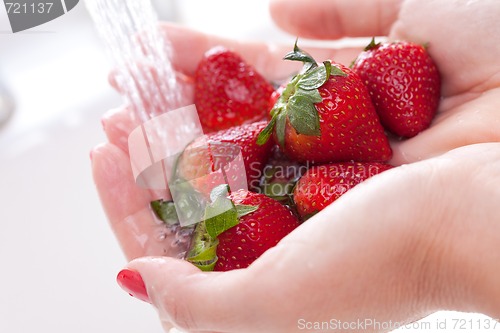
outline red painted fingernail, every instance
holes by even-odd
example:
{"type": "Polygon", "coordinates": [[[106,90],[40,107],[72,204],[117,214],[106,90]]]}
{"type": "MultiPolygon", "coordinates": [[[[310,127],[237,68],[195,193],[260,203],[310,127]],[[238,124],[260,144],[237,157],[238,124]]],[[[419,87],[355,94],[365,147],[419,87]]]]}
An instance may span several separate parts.
{"type": "Polygon", "coordinates": [[[121,288],[132,296],[148,303],[151,303],[143,280],[139,273],[135,271],[128,269],[124,269],[118,273],[117,278],[117,282],[121,288]]]}

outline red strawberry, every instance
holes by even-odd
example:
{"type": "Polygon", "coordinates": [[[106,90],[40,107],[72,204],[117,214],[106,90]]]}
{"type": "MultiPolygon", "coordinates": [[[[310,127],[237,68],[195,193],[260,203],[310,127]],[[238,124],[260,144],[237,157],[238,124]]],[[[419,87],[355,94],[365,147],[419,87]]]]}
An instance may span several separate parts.
{"type": "Polygon", "coordinates": [[[264,145],[258,145],[256,141],[258,135],[266,125],[266,121],[262,121],[233,127],[206,135],[197,139],[189,145],[178,159],[176,171],[176,176],[189,181],[200,193],[209,194],[215,186],[229,182],[224,177],[229,177],[234,184],[241,175],[246,175],[246,180],[250,189],[258,188],[261,175],[266,162],[270,155],[274,143],[270,141],[264,145]],[[232,163],[233,167],[229,169],[225,167],[237,159],[241,151],[242,163],[232,163]],[[214,174],[215,171],[221,170],[222,165],[225,175],[221,173],[214,174]]]}
{"type": "Polygon", "coordinates": [[[354,62],[353,70],[357,72],[365,83],[384,127],[398,136],[407,137],[412,137],[429,127],[436,113],[440,99],[440,76],[437,68],[423,46],[404,41],[391,43],[380,43],[376,44],[373,39],[370,44],[359,56],[354,62]]]}
{"type": "Polygon", "coordinates": [[[284,237],[296,228],[299,224],[298,219],[294,216],[290,210],[275,200],[261,194],[243,191],[231,193],[230,198],[236,204],[258,206],[256,211],[240,218],[239,224],[219,235],[219,243],[217,250],[218,261],[214,270],[225,271],[237,268],[243,268],[248,266],[268,249],[274,246],[284,237]]]}
{"type": "Polygon", "coordinates": [[[286,85],[280,85],[271,95],[269,101],[268,109],[269,113],[274,107],[274,106],[280,97],[286,87],[286,85]]]}
{"type": "Polygon", "coordinates": [[[234,126],[265,119],[268,112],[268,101],[274,89],[271,84],[258,73],[253,66],[246,63],[238,54],[222,47],[215,47],[207,52],[199,64],[195,73],[194,100],[204,132],[216,131],[234,126]]]}
{"type": "Polygon", "coordinates": [[[311,216],[320,211],[336,200],[346,192],[363,181],[392,167],[390,164],[370,162],[366,163],[347,162],[345,163],[336,163],[323,165],[313,166],[300,178],[294,190],[293,196],[297,211],[302,218],[306,218],[311,216]]]}
{"type": "Polygon", "coordinates": [[[241,190],[232,193],[228,196],[223,196],[228,193],[221,190],[222,186],[214,190],[219,195],[213,195],[212,205],[207,208],[208,212],[222,212],[197,225],[194,234],[192,245],[188,255],[188,260],[204,270],[228,271],[229,270],[247,267],[267,250],[275,245],[299,225],[299,221],[291,211],[277,201],[262,194],[241,190]],[[226,211],[220,207],[227,207],[226,211]]]}
{"type": "Polygon", "coordinates": [[[259,143],[266,142],[273,130],[277,141],[287,156],[296,161],[303,162],[323,163],[354,160],[361,161],[386,161],[391,158],[392,153],[388,140],[380,123],[366,88],[358,75],[345,66],[327,61],[320,65],[315,62],[313,58],[295,45],[294,51],[285,56],[285,59],[304,61],[306,70],[295,76],[287,86],[281,95],[272,111],[272,119],[266,128],[259,137],[259,143]]]}

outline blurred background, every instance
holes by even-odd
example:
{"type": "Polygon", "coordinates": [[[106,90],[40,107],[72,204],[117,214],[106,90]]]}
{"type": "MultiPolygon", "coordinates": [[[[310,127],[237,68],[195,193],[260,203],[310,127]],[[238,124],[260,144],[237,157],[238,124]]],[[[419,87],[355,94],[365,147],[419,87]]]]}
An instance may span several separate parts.
{"type": "MultiPolygon", "coordinates": [[[[84,4],[81,0],[76,7],[65,15],[45,24],[20,33],[12,34],[4,8],[0,6],[0,284],[0,332],[13,333],[29,332],[74,333],[85,332],[158,333],[162,332],[154,310],[149,306],[130,297],[119,288],[115,281],[116,274],[126,263],[103,214],[91,177],[89,154],[91,148],[105,139],[100,123],[100,117],[107,110],[122,105],[122,98],[107,85],[107,74],[112,65],[84,4]]],[[[287,35],[274,26],[267,11],[268,0],[239,1],[229,0],[154,0],[160,19],[175,22],[210,33],[242,40],[261,40],[293,44],[295,37],[287,35]]],[[[441,313],[427,320],[431,321],[458,315],[441,313]]],[[[479,317],[460,315],[466,319],[479,317]]]]}

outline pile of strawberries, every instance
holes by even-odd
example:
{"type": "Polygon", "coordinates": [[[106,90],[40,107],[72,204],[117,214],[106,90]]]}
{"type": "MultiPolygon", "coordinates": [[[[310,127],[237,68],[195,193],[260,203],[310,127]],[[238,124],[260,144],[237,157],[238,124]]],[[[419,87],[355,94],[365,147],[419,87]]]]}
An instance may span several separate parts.
{"type": "Polygon", "coordinates": [[[328,60],[318,63],[306,52],[295,45],[293,51],[284,56],[285,60],[304,62],[303,70],[277,89],[233,51],[220,47],[215,48],[206,53],[195,73],[195,102],[206,137],[204,149],[201,154],[195,141],[189,145],[178,160],[176,172],[179,178],[193,180],[225,167],[223,161],[234,157],[223,148],[228,144],[239,147],[245,170],[234,170],[228,177],[235,177],[239,174],[246,175],[249,189],[232,191],[227,184],[191,181],[199,200],[205,201],[205,212],[201,222],[195,225],[187,259],[202,269],[222,271],[247,267],[264,252],[310,217],[323,209],[357,184],[392,167],[388,162],[393,157],[388,137],[399,141],[414,136],[429,127],[437,110],[440,98],[440,79],[438,70],[427,52],[426,47],[405,41],[377,43],[373,40],[350,67],[328,60]]]}

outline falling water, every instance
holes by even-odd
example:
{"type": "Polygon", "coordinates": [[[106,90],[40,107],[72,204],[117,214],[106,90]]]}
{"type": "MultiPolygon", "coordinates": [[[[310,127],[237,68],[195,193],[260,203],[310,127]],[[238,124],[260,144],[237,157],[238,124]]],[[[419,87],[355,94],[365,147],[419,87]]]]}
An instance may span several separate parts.
{"type": "Polygon", "coordinates": [[[175,73],[170,62],[171,47],[169,41],[159,29],[158,20],[150,0],[87,0],[86,4],[100,34],[108,48],[108,52],[114,63],[118,85],[123,92],[138,121],[142,123],[166,111],[180,107],[180,98],[175,73]]]}
{"type": "MultiPolygon", "coordinates": [[[[86,4],[101,37],[107,46],[109,55],[114,63],[114,76],[120,89],[124,96],[136,123],[141,125],[129,135],[129,149],[132,167],[136,181],[140,185],[134,169],[138,163],[144,165],[143,161],[134,157],[134,145],[130,146],[131,137],[138,142],[145,139],[144,149],[149,151],[150,160],[147,168],[139,168],[138,174],[150,179],[165,178],[164,189],[167,185],[168,168],[164,163],[164,158],[171,149],[168,144],[190,140],[194,135],[202,135],[188,126],[183,126],[181,121],[171,121],[164,116],[177,114],[169,111],[182,109],[180,91],[170,59],[171,45],[164,32],[160,31],[157,17],[150,0],[86,0],[86,4]],[[161,158],[153,158],[155,150],[160,152],[161,158]]],[[[165,244],[165,253],[180,252],[178,256],[182,257],[192,230],[176,226],[157,225],[146,242],[154,239],[165,244]]],[[[191,122],[188,111],[183,111],[182,116],[185,125],[197,124],[195,120],[191,122]]],[[[139,156],[145,155],[139,152],[139,156]]],[[[159,187],[147,187],[153,189],[159,187]]]]}

